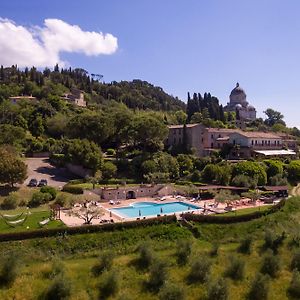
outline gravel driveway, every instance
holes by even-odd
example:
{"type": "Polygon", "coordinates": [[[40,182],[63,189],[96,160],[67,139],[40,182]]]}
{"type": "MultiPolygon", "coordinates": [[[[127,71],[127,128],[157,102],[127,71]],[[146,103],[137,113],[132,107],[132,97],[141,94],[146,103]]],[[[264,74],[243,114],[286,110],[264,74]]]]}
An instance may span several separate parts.
{"type": "Polygon", "coordinates": [[[48,158],[26,158],[26,163],[28,167],[28,177],[24,183],[25,186],[29,183],[30,179],[34,178],[38,180],[45,179],[48,181],[48,186],[61,187],[67,183],[67,182],[72,179],[76,178],[64,168],[58,168],[50,164],[48,158]]]}

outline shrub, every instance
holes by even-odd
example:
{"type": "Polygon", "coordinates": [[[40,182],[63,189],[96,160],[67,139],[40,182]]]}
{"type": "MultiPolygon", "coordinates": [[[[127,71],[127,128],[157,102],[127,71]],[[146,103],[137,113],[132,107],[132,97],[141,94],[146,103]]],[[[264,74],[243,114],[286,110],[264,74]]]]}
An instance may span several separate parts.
{"type": "Polygon", "coordinates": [[[261,268],[261,273],[270,275],[271,277],[275,278],[277,275],[280,269],[280,260],[278,256],[276,256],[271,252],[270,252],[264,257],[261,268]]]}
{"type": "Polygon", "coordinates": [[[233,166],[232,175],[234,177],[238,175],[244,175],[248,176],[252,178],[257,178],[258,182],[258,185],[265,185],[267,182],[267,174],[263,166],[263,165],[258,162],[244,161],[245,162],[240,162],[236,164],[233,166]]]}
{"type": "Polygon", "coordinates": [[[52,196],[48,193],[36,192],[32,195],[32,197],[28,203],[28,206],[31,207],[37,207],[41,205],[50,201],[52,196]]]}
{"type": "Polygon", "coordinates": [[[264,160],[265,165],[266,163],[267,169],[268,170],[266,170],[268,178],[278,175],[282,175],[283,173],[283,163],[279,160],[273,160],[269,159],[271,160],[264,160]]]}
{"type": "Polygon", "coordinates": [[[287,291],[290,296],[295,298],[298,299],[300,298],[300,275],[299,271],[295,270],[293,272],[292,279],[289,286],[287,291]]]}
{"type": "Polygon", "coordinates": [[[286,170],[287,168],[288,178],[291,180],[295,181],[299,181],[300,177],[300,160],[293,160],[287,165],[286,170]]]}
{"type": "Polygon", "coordinates": [[[228,285],[226,281],[222,278],[219,278],[219,279],[210,283],[208,287],[207,298],[207,300],[227,300],[228,298],[228,285]]]}
{"type": "Polygon", "coordinates": [[[140,245],[138,249],[139,253],[138,264],[140,268],[145,269],[149,268],[149,267],[152,263],[154,259],[154,254],[149,244],[148,243],[144,243],[140,245]]]}
{"type": "Polygon", "coordinates": [[[58,194],[55,200],[55,204],[62,206],[60,207],[65,207],[68,202],[68,198],[65,194],[61,193],[62,194],[58,194]]]}
{"type": "Polygon", "coordinates": [[[44,186],[40,188],[40,192],[43,193],[47,193],[51,195],[51,200],[54,200],[56,198],[57,192],[55,188],[50,186],[44,186]]]}
{"type": "Polygon", "coordinates": [[[269,184],[272,186],[283,186],[288,185],[288,182],[286,178],[281,175],[283,174],[278,174],[274,176],[269,178],[269,184]]]}
{"type": "Polygon", "coordinates": [[[172,283],[166,283],[161,289],[161,290],[159,294],[159,299],[162,300],[183,300],[185,299],[185,295],[183,289],[176,284],[172,283]]]}
{"type": "Polygon", "coordinates": [[[49,300],[61,300],[69,298],[69,297],[71,293],[71,284],[70,280],[63,275],[61,275],[63,274],[56,276],[50,284],[45,293],[45,295],[44,299],[49,300]]]}
{"type": "Polygon", "coordinates": [[[9,210],[9,209],[13,209],[17,208],[19,201],[19,195],[15,192],[11,192],[8,196],[4,198],[3,202],[1,204],[1,208],[9,210]]]}
{"type": "Polygon", "coordinates": [[[248,294],[248,299],[251,300],[264,300],[268,298],[269,287],[268,280],[266,276],[259,273],[258,273],[254,279],[251,284],[250,290],[248,294]]]}
{"type": "Polygon", "coordinates": [[[111,268],[113,264],[113,260],[114,256],[111,251],[105,251],[107,252],[103,252],[100,256],[97,263],[92,267],[91,271],[94,276],[98,276],[105,271],[109,271],[111,268]]]}
{"type": "Polygon", "coordinates": [[[177,254],[176,252],[177,260],[178,264],[183,265],[185,265],[187,262],[192,250],[192,244],[190,240],[179,240],[177,246],[177,254]]]}
{"type": "Polygon", "coordinates": [[[212,247],[209,254],[211,255],[209,256],[217,256],[218,254],[219,249],[219,245],[218,243],[214,243],[213,242],[212,247]]]}
{"type": "Polygon", "coordinates": [[[207,280],[210,273],[211,266],[211,262],[208,258],[202,257],[200,257],[193,261],[192,265],[191,266],[190,271],[188,276],[188,280],[191,282],[200,282],[202,283],[206,281],[207,280]]]}
{"type": "Polygon", "coordinates": [[[63,186],[63,191],[66,192],[73,194],[83,194],[84,191],[82,187],[74,185],[68,184],[67,184],[63,186]]]}
{"type": "Polygon", "coordinates": [[[225,271],[225,276],[232,278],[234,280],[239,280],[243,279],[244,275],[244,269],[245,265],[244,261],[239,258],[233,257],[230,260],[230,262],[226,270],[225,271]]]}
{"type": "Polygon", "coordinates": [[[285,238],[285,234],[284,232],[280,235],[275,234],[273,231],[267,230],[266,229],[265,236],[265,241],[264,246],[266,249],[270,249],[273,250],[274,254],[277,254],[279,246],[282,245],[283,242],[285,238]]]}
{"type": "Polygon", "coordinates": [[[119,288],[119,277],[116,271],[110,271],[104,274],[103,273],[103,277],[100,283],[99,289],[100,295],[99,299],[105,299],[116,294],[119,288]]]}
{"type": "Polygon", "coordinates": [[[195,170],[192,174],[191,177],[191,181],[194,182],[200,182],[201,180],[201,172],[199,170],[195,170]]]}
{"type": "Polygon", "coordinates": [[[238,252],[245,254],[249,254],[251,253],[251,249],[252,239],[249,235],[249,237],[247,237],[241,241],[240,246],[238,248],[238,252]]]}
{"type": "Polygon", "coordinates": [[[117,168],[115,164],[109,161],[105,161],[101,169],[102,173],[104,179],[109,179],[114,177],[117,171],[117,168]]]}
{"type": "Polygon", "coordinates": [[[294,253],[291,263],[291,270],[295,270],[296,269],[298,271],[300,271],[300,250],[298,250],[298,251],[294,253]]]}
{"type": "Polygon", "coordinates": [[[59,275],[64,275],[65,271],[65,267],[61,260],[57,260],[59,259],[54,259],[52,263],[51,268],[45,275],[48,278],[52,279],[59,275]]]}
{"type": "Polygon", "coordinates": [[[155,260],[152,264],[150,268],[149,278],[147,283],[150,290],[154,291],[158,291],[165,282],[167,278],[167,271],[166,266],[164,262],[160,260],[155,260]]]}
{"type": "Polygon", "coordinates": [[[0,272],[0,285],[3,286],[9,286],[13,284],[18,275],[19,265],[19,260],[17,256],[15,255],[10,255],[2,262],[0,272]]]}
{"type": "Polygon", "coordinates": [[[244,175],[240,174],[242,175],[238,175],[233,178],[231,183],[233,186],[242,187],[251,188],[255,188],[257,185],[257,179],[249,176],[244,175]]]}

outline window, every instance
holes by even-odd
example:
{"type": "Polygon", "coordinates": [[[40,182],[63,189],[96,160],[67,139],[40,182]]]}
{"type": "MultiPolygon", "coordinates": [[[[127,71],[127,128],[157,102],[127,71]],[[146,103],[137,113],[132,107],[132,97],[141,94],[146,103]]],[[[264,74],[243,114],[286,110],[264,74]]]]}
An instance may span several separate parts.
{"type": "Polygon", "coordinates": [[[174,141],[173,139],[174,144],[176,144],[176,137],[174,137],[174,141]]]}
{"type": "Polygon", "coordinates": [[[251,142],[252,146],[254,143],[253,139],[251,142]]]}
{"type": "Polygon", "coordinates": [[[219,138],[221,138],[221,134],[219,134],[219,138]]]}
{"type": "Polygon", "coordinates": [[[211,142],[211,148],[215,147],[214,146],[213,142],[212,144],[211,142]]]}
{"type": "Polygon", "coordinates": [[[180,136],[178,142],[181,143],[181,138],[180,136]]]}
{"type": "Polygon", "coordinates": [[[203,144],[204,141],[203,136],[201,140],[203,144]]]}
{"type": "Polygon", "coordinates": [[[255,145],[257,145],[257,140],[255,140],[255,145]]]}
{"type": "Polygon", "coordinates": [[[212,133],[211,136],[212,140],[214,137],[214,135],[212,133]]]}

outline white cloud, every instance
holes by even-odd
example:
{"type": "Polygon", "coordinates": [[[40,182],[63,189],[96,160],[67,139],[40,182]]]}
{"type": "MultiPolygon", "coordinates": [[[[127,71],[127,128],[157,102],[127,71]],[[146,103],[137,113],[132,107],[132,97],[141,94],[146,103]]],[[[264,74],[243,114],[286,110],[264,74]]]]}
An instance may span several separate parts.
{"type": "Polygon", "coordinates": [[[49,66],[53,66],[57,63],[62,66],[66,63],[60,59],[60,54],[64,52],[81,53],[90,56],[95,56],[103,54],[112,54],[118,49],[117,38],[110,34],[104,34],[100,32],[95,32],[83,31],[78,25],[71,25],[59,19],[46,19],[43,27],[27,27],[18,25],[9,19],[0,19],[0,64],[7,66],[16,64],[20,67],[31,66],[42,67],[49,66]]]}

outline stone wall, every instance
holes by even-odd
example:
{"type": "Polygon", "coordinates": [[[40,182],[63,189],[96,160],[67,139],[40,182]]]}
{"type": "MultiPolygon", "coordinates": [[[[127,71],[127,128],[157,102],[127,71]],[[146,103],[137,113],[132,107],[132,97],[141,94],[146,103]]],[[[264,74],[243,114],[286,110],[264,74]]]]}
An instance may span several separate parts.
{"type": "Polygon", "coordinates": [[[156,197],[154,196],[160,197],[168,195],[172,195],[174,191],[174,187],[170,185],[164,185],[149,185],[129,186],[113,188],[103,188],[91,190],[94,193],[100,196],[101,199],[106,200],[116,200],[133,199],[145,197],[156,197]]]}

